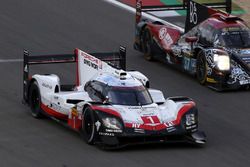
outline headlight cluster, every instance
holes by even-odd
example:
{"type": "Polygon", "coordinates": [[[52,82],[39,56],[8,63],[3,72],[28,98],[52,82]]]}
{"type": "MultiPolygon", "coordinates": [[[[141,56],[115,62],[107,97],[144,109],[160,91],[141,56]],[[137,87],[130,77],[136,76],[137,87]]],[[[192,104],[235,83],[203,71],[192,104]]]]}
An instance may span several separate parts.
{"type": "Polygon", "coordinates": [[[187,114],[186,117],[186,125],[189,126],[190,126],[196,123],[195,114],[187,114]]]}
{"type": "Polygon", "coordinates": [[[110,129],[121,130],[122,128],[122,126],[118,119],[113,117],[104,117],[106,118],[102,118],[102,121],[105,127],[110,129]]]}
{"type": "Polygon", "coordinates": [[[217,66],[219,70],[226,71],[230,70],[230,59],[228,55],[222,55],[214,54],[214,61],[217,66]]]}

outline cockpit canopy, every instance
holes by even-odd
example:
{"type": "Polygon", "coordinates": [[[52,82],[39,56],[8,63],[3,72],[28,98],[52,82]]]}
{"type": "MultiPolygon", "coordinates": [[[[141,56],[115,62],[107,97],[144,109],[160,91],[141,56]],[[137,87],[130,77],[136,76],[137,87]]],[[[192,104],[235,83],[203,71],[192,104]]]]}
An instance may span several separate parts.
{"type": "Polygon", "coordinates": [[[98,102],[104,102],[109,103],[115,105],[119,105],[136,106],[152,104],[153,102],[152,98],[150,94],[146,88],[142,85],[138,86],[111,86],[107,84],[95,80],[93,81],[89,81],[85,86],[85,90],[89,95],[92,100],[98,102]]]}
{"type": "Polygon", "coordinates": [[[149,93],[145,87],[143,86],[139,86],[141,87],[132,87],[128,88],[116,87],[110,87],[108,91],[108,95],[109,101],[111,104],[121,105],[138,106],[152,104],[153,102],[151,97],[149,93]]]}

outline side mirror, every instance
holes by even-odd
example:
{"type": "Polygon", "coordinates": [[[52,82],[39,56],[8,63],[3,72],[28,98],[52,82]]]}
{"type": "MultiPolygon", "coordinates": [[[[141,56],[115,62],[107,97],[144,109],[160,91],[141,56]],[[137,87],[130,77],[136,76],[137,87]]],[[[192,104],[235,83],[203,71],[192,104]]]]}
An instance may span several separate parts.
{"type": "Polygon", "coordinates": [[[148,89],[149,92],[152,98],[153,102],[159,105],[164,103],[166,101],[164,96],[162,92],[162,91],[154,89],[148,89]]]}
{"type": "Polygon", "coordinates": [[[186,42],[190,43],[191,49],[192,52],[193,50],[193,46],[194,42],[197,42],[198,40],[198,38],[196,37],[186,37],[185,40],[186,42]]]}
{"type": "Polygon", "coordinates": [[[189,43],[193,43],[198,41],[198,38],[196,37],[187,37],[186,36],[185,41],[189,43]]]}

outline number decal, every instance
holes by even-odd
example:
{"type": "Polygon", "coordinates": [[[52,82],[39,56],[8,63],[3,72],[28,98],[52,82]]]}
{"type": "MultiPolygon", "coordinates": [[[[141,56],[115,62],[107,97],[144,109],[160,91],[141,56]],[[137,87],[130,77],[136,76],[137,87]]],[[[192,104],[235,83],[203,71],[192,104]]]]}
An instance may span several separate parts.
{"type": "Polygon", "coordinates": [[[155,124],[155,123],[152,117],[150,115],[149,117],[145,117],[149,120],[151,120],[149,121],[153,124],[155,124]]]}
{"type": "Polygon", "coordinates": [[[144,123],[147,124],[155,124],[160,123],[160,121],[157,116],[143,116],[145,117],[141,117],[144,123]]]}
{"type": "Polygon", "coordinates": [[[190,2],[190,23],[197,24],[198,20],[197,12],[196,3],[190,2]]]}

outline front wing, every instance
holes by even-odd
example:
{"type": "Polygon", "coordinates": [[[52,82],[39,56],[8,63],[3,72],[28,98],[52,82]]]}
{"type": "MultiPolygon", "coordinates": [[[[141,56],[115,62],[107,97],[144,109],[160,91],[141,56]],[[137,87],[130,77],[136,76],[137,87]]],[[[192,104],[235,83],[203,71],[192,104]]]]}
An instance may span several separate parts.
{"type": "Polygon", "coordinates": [[[195,130],[194,131],[189,133],[184,130],[181,129],[183,128],[176,126],[178,127],[172,127],[164,130],[156,131],[151,131],[133,128],[126,128],[123,133],[112,131],[114,130],[106,129],[103,133],[102,131],[98,132],[98,139],[95,144],[103,145],[108,148],[121,147],[131,145],[143,144],[160,143],[168,143],[172,142],[176,143],[180,142],[189,143],[200,145],[204,145],[206,142],[206,138],[205,133],[201,131],[195,130]]]}

